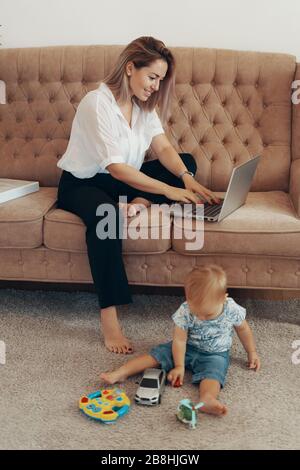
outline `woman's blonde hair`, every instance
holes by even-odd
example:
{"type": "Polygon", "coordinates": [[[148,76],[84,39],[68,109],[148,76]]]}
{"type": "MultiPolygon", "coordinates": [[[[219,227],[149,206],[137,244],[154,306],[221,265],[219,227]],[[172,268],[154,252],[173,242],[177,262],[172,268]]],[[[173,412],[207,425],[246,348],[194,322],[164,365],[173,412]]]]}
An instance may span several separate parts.
{"type": "Polygon", "coordinates": [[[222,300],[226,293],[227,287],[227,277],[225,271],[219,266],[215,264],[210,264],[210,265],[195,267],[188,275],[184,283],[186,298],[192,303],[200,306],[207,297],[209,296],[213,298],[217,301],[222,301],[222,300]]]}
{"type": "Polygon", "coordinates": [[[163,42],[151,36],[143,36],[134,40],[126,46],[118,58],[111,72],[102,80],[111,90],[114,94],[116,98],[120,103],[124,103],[128,101],[130,97],[129,83],[129,79],[126,73],[126,64],[131,60],[137,69],[150,66],[151,63],[157,60],[163,60],[168,64],[168,69],[165,77],[161,82],[159,91],[152,94],[145,103],[134,96],[133,99],[141,108],[147,111],[152,111],[158,104],[160,118],[164,126],[169,117],[172,98],[175,97],[175,59],[170,51],[163,42]]]}

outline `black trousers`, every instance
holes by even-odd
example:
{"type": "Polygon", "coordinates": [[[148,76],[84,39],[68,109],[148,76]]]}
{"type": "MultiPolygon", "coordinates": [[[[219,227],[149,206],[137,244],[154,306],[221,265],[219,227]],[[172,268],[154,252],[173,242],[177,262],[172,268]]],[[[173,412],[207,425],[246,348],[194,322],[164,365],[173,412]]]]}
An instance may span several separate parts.
{"type": "MultiPolygon", "coordinates": [[[[58,190],[58,207],[78,215],[83,221],[86,227],[86,239],[89,262],[94,283],[98,296],[100,309],[111,306],[131,303],[132,299],[122,257],[122,237],[101,239],[97,237],[96,226],[103,216],[97,216],[96,211],[99,205],[105,203],[114,205],[116,209],[116,227],[123,222],[118,220],[122,215],[118,207],[119,196],[127,196],[128,203],[137,197],[143,197],[154,203],[159,203],[171,202],[164,196],[138,190],[114,178],[110,174],[98,173],[90,178],[81,179],[74,176],[69,172],[63,171],[60,180],[58,190]]],[[[172,174],[157,160],[143,163],[140,171],[149,176],[175,187],[185,188],[182,180],[172,174]]],[[[196,172],[196,163],[192,155],[184,153],[179,155],[189,171],[196,172]]]]}

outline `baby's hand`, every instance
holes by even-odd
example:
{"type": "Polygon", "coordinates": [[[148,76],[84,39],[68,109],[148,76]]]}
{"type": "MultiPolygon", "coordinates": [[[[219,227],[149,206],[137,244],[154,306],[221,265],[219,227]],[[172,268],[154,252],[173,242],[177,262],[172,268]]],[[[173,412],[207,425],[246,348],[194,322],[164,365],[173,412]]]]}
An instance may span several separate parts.
{"type": "Polygon", "coordinates": [[[261,367],[261,363],[260,359],[255,351],[253,352],[248,353],[248,362],[247,364],[249,369],[252,369],[256,371],[257,372],[259,371],[261,367]]]}
{"type": "Polygon", "coordinates": [[[171,370],[168,375],[168,379],[173,387],[176,386],[181,386],[183,383],[184,374],[185,372],[184,367],[178,366],[171,370]]]}

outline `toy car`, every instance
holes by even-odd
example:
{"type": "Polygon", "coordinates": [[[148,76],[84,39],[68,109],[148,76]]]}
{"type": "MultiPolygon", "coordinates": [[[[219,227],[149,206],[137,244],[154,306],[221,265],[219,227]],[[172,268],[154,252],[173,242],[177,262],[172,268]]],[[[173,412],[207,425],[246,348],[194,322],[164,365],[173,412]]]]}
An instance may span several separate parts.
{"type": "Polygon", "coordinates": [[[150,406],[160,404],[161,402],[161,396],[163,392],[165,387],[166,377],[166,371],[159,369],[149,368],[144,371],[144,374],[137,391],[135,397],[135,401],[137,404],[141,404],[150,406]]]}

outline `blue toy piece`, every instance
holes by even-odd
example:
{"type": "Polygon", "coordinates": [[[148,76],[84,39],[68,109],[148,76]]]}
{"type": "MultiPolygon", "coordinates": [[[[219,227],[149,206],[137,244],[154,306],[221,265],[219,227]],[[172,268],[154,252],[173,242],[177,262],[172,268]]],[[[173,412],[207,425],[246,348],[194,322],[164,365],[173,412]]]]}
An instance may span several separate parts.
{"type": "Polygon", "coordinates": [[[113,388],[102,388],[95,392],[88,395],[85,395],[80,398],[79,405],[80,410],[89,417],[102,422],[105,424],[111,424],[117,421],[117,419],[127,414],[131,406],[130,401],[124,391],[115,387],[113,388]]]}
{"type": "Polygon", "coordinates": [[[180,402],[177,409],[177,413],[176,415],[179,420],[185,424],[188,424],[190,429],[194,429],[196,428],[197,420],[197,413],[196,413],[198,409],[204,406],[204,402],[199,402],[199,403],[195,405],[188,399],[184,399],[180,401],[180,402]]]}

